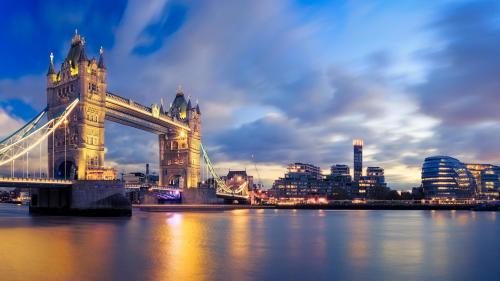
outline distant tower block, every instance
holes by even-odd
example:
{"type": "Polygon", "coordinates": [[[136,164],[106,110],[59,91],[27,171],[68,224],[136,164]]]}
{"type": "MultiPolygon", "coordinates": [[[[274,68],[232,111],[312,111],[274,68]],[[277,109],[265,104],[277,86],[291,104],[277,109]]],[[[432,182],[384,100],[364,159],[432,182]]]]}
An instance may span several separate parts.
{"type": "Polygon", "coordinates": [[[363,159],[362,155],[363,145],[363,140],[361,139],[354,139],[353,142],[354,163],[354,176],[353,178],[354,182],[358,182],[360,178],[362,175],[363,163],[362,165],[363,159]]]}

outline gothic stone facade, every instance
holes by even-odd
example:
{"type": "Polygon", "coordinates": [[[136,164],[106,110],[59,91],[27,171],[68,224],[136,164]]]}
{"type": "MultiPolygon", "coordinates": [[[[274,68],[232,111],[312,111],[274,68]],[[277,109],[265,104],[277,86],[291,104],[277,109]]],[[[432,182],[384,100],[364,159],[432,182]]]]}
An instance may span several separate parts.
{"type": "Polygon", "coordinates": [[[52,118],[66,108],[74,99],[79,98],[79,103],[62,127],[58,128],[52,138],[48,138],[48,156],[49,172],[51,177],[60,178],[87,180],[94,179],[110,179],[114,178],[113,170],[104,168],[104,132],[105,108],[105,96],[107,88],[106,77],[106,70],[104,64],[102,50],[99,62],[95,59],[88,59],[85,52],[84,39],[76,33],[72,40],[71,47],[58,73],[55,73],[52,54],[47,79],[47,90],[48,118],[52,118]]]}
{"type": "Polygon", "coordinates": [[[168,133],[159,136],[160,158],[160,186],[177,186],[181,188],[192,188],[198,186],[200,179],[200,156],[201,134],[201,113],[198,105],[192,108],[190,99],[186,102],[182,89],[178,89],[176,96],[169,110],[168,114],[179,121],[185,122],[189,125],[190,131],[186,131],[182,129],[170,129],[168,133]]]}
{"type": "MultiPolygon", "coordinates": [[[[48,161],[50,177],[85,180],[102,180],[113,179],[117,176],[113,169],[104,168],[104,122],[106,118],[106,93],[107,89],[106,74],[102,48],[99,60],[87,58],[85,51],[85,40],[76,33],[72,40],[70,49],[66,58],[63,63],[59,72],[55,72],[52,54],[47,77],[47,92],[48,118],[52,118],[64,110],[74,99],[79,98],[80,102],[63,126],[57,129],[53,135],[48,140],[48,161]]],[[[192,106],[190,100],[186,101],[183,91],[179,88],[173,103],[165,113],[163,106],[154,108],[160,110],[159,114],[165,114],[172,118],[189,126],[189,131],[172,126],[167,133],[159,135],[160,162],[160,185],[165,186],[170,185],[189,188],[197,187],[200,179],[201,112],[198,105],[192,106]]]]}

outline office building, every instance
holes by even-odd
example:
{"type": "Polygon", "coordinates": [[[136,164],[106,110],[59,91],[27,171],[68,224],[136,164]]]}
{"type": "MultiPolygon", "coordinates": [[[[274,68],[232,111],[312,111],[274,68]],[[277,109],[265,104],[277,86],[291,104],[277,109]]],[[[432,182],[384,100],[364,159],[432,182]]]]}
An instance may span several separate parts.
{"type": "Polygon", "coordinates": [[[352,183],[352,179],[350,173],[350,169],[348,165],[339,164],[331,166],[330,172],[331,171],[330,175],[326,178],[328,182],[328,184],[333,188],[331,189],[340,188],[346,190],[347,194],[351,192],[352,183]]]}
{"type": "Polygon", "coordinates": [[[425,159],[422,168],[422,185],[426,198],[457,199],[471,198],[474,196],[476,189],[476,182],[472,174],[463,163],[456,159],[448,156],[433,156],[425,159]]]}
{"type": "Polygon", "coordinates": [[[362,175],[363,165],[363,158],[362,154],[363,148],[363,140],[359,139],[354,139],[353,142],[353,158],[354,162],[353,181],[357,183],[362,175]]]}
{"type": "Polygon", "coordinates": [[[326,196],[331,193],[331,186],[323,178],[320,172],[320,168],[311,164],[297,163],[289,165],[287,169],[288,171],[284,177],[280,178],[274,182],[271,192],[275,197],[282,198],[303,198],[317,196],[326,196]]]}
{"type": "Polygon", "coordinates": [[[358,182],[358,193],[372,199],[380,199],[384,197],[387,190],[387,185],[385,181],[384,169],[380,167],[368,167],[366,176],[361,176],[358,182]]]}
{"type": "Polygon", "coordinates": [[[500,167],[490,164],[466,164],[467,169],[471,172],[475,180],[476,184],[476,195],[479,197],[498,197],[500,190],[500,178],[499,180],[500,172],[500,167]]]}
{"type": "Polygon", "coordinates": [[[337,164],[332,166],[331,166],[330,170],[331,172],[331,176],[350,176],[350,169],[348,165],[341,164],[337,164]]]}
{"type": "Polygon", "coordinates": [[[246,188],[250,191],[254,190],[253,176],[248,175],[246,171],[244,170],[230,170],[227,175],[222,177],[222,180],[225,182],[226,186],[232,190],[239,190],[242,188],[246,188]]]}

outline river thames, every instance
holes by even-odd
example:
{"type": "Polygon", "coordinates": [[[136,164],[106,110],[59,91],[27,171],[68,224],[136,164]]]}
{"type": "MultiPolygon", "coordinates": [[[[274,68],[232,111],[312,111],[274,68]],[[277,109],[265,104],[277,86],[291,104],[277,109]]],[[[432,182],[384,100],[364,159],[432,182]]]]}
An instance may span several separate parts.
{"type": "Polygon", "coordinates": [[[384,211],[262,210],[242,210],[219,212],[150,213],[135,211],[131,218],[90,218],[29,216],[26,207],[0,204],[0,280],[498,280],[500,272],[500,226],[498,214],[494,212],[449,211],[384,211]]]}

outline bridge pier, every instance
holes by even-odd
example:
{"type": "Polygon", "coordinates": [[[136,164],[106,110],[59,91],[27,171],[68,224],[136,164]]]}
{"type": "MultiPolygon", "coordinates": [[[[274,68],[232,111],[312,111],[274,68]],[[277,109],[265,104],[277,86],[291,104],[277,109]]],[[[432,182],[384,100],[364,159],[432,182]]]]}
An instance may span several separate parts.
{"type": "Polygon", "coordinates": [[[220,204],[224,202],[224,201],[216,196],[216,190],[212,188],[205,188],[199,187],[197,188],[185,188],[182,193],[182,199],[181,199],[183,204],[220,204]]]}
{"type": "Polygon", "coordinates": [[[120,182],[112,181],[75,181],[71,187],[65,188],[36,188],[31,189],[32,198],[29,210],[31,214],[71,215],[92,216],[130,216],[132,213],[131,204],[125,196],[125,190],[120,182]]]}

